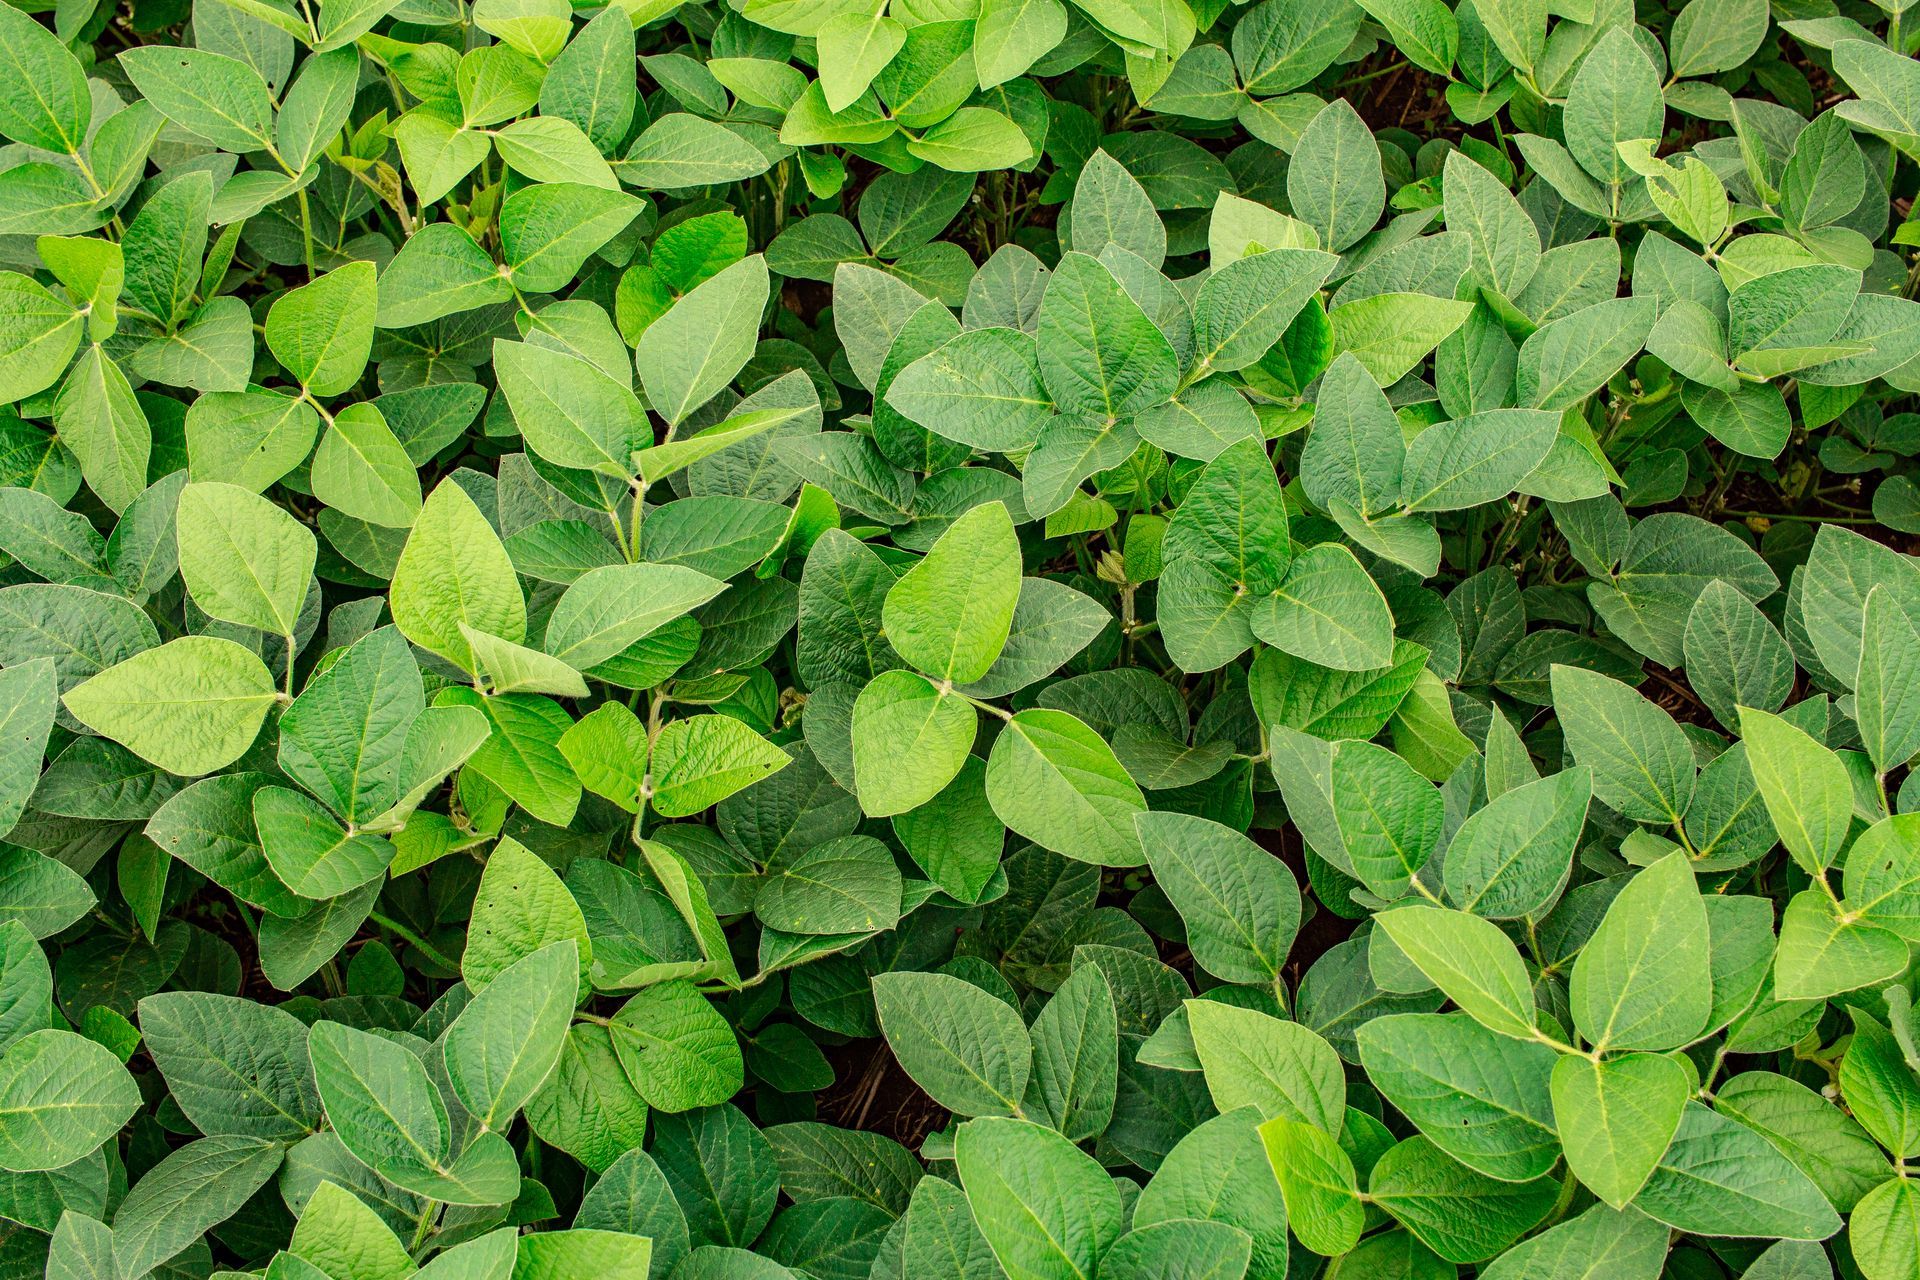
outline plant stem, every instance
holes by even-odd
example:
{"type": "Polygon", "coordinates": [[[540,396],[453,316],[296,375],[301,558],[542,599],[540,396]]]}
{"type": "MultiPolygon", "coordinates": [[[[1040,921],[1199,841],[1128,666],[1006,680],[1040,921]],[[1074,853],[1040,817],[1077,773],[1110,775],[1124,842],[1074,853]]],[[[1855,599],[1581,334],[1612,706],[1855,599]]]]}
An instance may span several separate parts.
{"type": "Polygon", "coordinates": [[[372,911],[369,917],[374,923],[394,933],[418,950],[437,965],[454,972],[459,972],[459,964],[422,936],[407,926],[378,911],[372,911]]]}

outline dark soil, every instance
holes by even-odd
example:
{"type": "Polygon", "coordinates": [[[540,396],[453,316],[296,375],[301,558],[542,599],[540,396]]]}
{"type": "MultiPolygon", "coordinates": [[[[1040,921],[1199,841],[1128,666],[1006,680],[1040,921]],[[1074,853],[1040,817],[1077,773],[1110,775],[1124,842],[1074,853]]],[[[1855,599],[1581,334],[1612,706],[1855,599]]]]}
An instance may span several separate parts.
{"type": "Polygon", "coordinates": [[[836,1072],[835,1084],[817,1096],[818,1119],[841,1127],[878,1132],[916,1151],[926,1136],[946,1125],[948,1111],[933,1101],[901,1068],[884,1038],[854,1041],[825,1051],[836,1072]]]}

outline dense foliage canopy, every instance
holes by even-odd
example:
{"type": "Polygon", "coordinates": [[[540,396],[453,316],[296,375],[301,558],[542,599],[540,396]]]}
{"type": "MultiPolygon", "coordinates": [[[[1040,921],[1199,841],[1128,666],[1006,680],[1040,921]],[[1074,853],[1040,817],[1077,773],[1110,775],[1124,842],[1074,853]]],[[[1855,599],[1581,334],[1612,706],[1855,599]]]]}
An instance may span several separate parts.
{"type": "Polygon", "coordinates": [[[0,1280],[586,1280],[1913,1280],[1920,1275],[1920,781],[1920,396],[1919,8],[1876,0],[931,0],[44,0],[0,10],[0,1280]]]}

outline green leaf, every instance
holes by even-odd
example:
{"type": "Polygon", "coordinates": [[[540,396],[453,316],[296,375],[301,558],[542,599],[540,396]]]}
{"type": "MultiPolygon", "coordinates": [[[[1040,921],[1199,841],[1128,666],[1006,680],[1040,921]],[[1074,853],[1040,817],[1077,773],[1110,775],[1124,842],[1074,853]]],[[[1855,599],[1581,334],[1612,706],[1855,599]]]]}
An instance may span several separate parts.
{"type": "Polygon", "coordinates": [[[1592,791],[1588,770],[1577,767],[1500,793],[1463,822],[1449,843],[1443,871],[1447,896],[1462,909],[1494,919],[1531,917],[1546,909],[1560,893],[1569,877],[1577,844],[1584,829],[1592,791]]]}
{"type": "Polygon", "coordinates": [[[1597,303],[1546,323],[1521,344],[1517,369],[1517,392],[1522,401],[1537,410],[1557,411],[1579,403],[1627,363],[1647,343],[1656,315],[1650,298],[1620,298],[1597,303]]]}
{"type": "Polygon", "coordinates": [[[1010,517],[1003,503],[991,502],[967,511],[944,532],[922,561],[907,572],[887,592],[882,621],[892,647],[918,669],[949,683],[969,683],[984,677],[1007,642],[1020,590],[1020,553],[1010,517]]]}
{"type": "Polygon", "coordinates": [[[198,606],[210,616],[286,637],[293,636],[312,580],[317,551],[313,533],[282,508],[243,488],[221,482],[191,483],[181,490],[176,513],[181,575],[198,606]]]}
{"type": "Polygon", "coordinates": [[[631,564],[595,568],[577,578],[556,603],[546,631],[546,648],[551,654],[579,670],[589,670],[614,658],[669,623],[717,597],[726,585],[683,565],[631,564]]]}
{"type": "Polygon", "coordinates": [[[221,769],[238,759],[252,743],[277,697],[270,672],[252,651],[230,640],[189,635],[133,656],[82,682],[63,697],[65,707],[77,720],[170,772],[192,777],[221,769]]]}
{"type": "Polygon", "coordinates": [[[1447,1262],[1478,1262],[1500,1253],[1539,1222],[1552,1210],[1562,1188],[1552,1177],[1517,1183],[1490,1179],[1453,1160],[1426,1136],[1415,1136],[1389,1149],[1375,1164],[1369,1180],[1369,1197],[1411,1230],[1424,1243],[1447,1262]]]}
{"type": "Polygon", "coordinates": [[[437,222],[420,229],[404,243],[378,277],[376,323],[382,328],[405,328],[510,299],[513,287],[502,277],[493,260],[465,230],[451,223],[437,222]]]}
{"type": "Polygon", "coordinates": [[[1026,1106],[1045,1115],[1056,1129],[1075,1142],[1099,1135],[1111,1122],[1116,1101],[1119,1064],[1116,1009],[1110,982],[1096,965],[1078,967],[1045,1006],[1031,1028],[1034,1053],[1033,1069],[1028,1083],[1026,1106]]]}
{"type": "Polygon", "coordinates": [[[1319,111],[1302,133],[1287,173],[1287,195],[1296,215],[1316,231],[1322,246],[1334,252],[1345,251],[1374,227],[1384,209],[1387,195],[1377,143],[1361,117],[1344,98],[1337,98],[1319,111]]]}
{"type": "Polygon", "coordinates": [[[722,1103],[740,1089],[745,1076],[740,1048],[732,1029],[711,1002],[687,981],[670,981],[642,990],[623,1005],[610,1024],[615,1050],[633,1085],[651,1107],[672,1113],[722,1103]]]}
{"type": "Polygon", "coordinates": [[[330,45],[306,60],[285,95],[276,124],[276,141],[286,168],[297,173],[308,168],[348,123],[359,78],[360,62],[358,51],[330,45]]]}
{"type": "Polygon", "coordinates": [[[0,59],[4,59],[6,74],[0,78],[0,134],[24,144],[57,153],[78,154],[83,148],[92,118],[93,103],[82,68],[60,39],[23,11],[12,9],[0,15],[0,59]]]}
{"type": "Polygon", "coordinates": [[[306,1026],[282,1009],[234,997],[202,992],[170,992],[146,997],[139,1004],[139,1022],[144,1045],[165,1077],[170,1095],[203,1134],[236,1135],[295,1141],[317,1129],[322,1109],[308,1055],[306,1026]]]}
{"type": "Polygon", "coordinates": [[[1377,926],[1442,993],[1487,1029],[1523,1040],[1536,1039],[1534,994],[1515,947],[1494,924],[1466,913],[1438,907],[1410,906],[1385,911],[1375,918],[1377,926]]]}
{"type": "Polygon", "coordinates": [[[35,938],[53,937],[68,928],[94,905],[94,895],[84,880],[61,862],[32,850],[9,845],[0,850],[0,881],[8,892],[4,915],[26,927],[35,938]]]}
{"type": "Polygon", "coordinates": [[[238,59],[203,49],[151,45],[126,50],[120,65],[142,97],[176,125],[222,149],[243,153],[269,150],[274,146],[275,110],[270,89],[255,68],[238,59]]]}
{"type": "Polygon", "coordinates": [[[1146,859],[1133,825],[1134,814],[1146,810],[1146,801],[1104,740],[1078,718],[1061,711],[1038,708],[1015,713],[995,741],[986,769],[986,796],[996,816],[1015,833],[1067,857],[1106,866],[1137,866],[1146,859]]]}
{"type": "Polygon", "coordinates": [[[1277,983],[1301,921],[1299,887],[1286,864],[1231,828],[1203,817],[1169,812],[1139,813],[1134,821],[1155,880],[1186,924],[1188,946],[1199,966],[1225,982],[1271,985],[1277,983]]]}
{"type": "Polygon", "coordinates": [[[655,738],[651,770],[653,786],[650,804],[663,817],[682,817],[697,813],[789,765],[791,758],[740,721],[725,715],[702,715],[672,722],[655,738]]]}
{"type": "Polygon", "coordinates": [[[500,207],[500,232],[502,255],[514,288],[523,293],[553,293],[570,283],[593,254],[619,235],[640,212],[642,205],[636,196],[576,182],[548,182],[515,191],[500,207]]]}
{"type": "Polygon", "coordinates": [[[1178,380],[1178,361],[1167,339],[1103,263],[1082,253],[1069,252],[1049,278],[1037,317],[1040,377],[1060,412],[1087,413],[1109,418],[1125,417],[1171,396],[1178,380]]]}
{"type": "Polygon", "coordinates": [[[1594,796],[1629,818],[1648,822],[1679,823],[1693,794],[1696,772],[1693,754],[1683,732],[1666,712],[1624,684],[1595,672],[1555,664],[1551,673],[1553,702],[1573,757],[1592,774],[1594,796]]]}
{"type": "Polygon", "coordinates": [[[1845,767],[1839,757],[1788,721],[1766,712],[1744,707],[1740,709],[1740,726],[1754,778],[1775,828],[1792,858],[1810,874],[1817,874],[1834,864],[1849,834],[1853,810],[1852,787],[1845,767]]]}
{"type": "Polygon", "coordinates": [[[409,1275],[414,1267],[401,1242],[366,1203],[337,1183],[323,1182],[306,1202],[288,1246],[287,1255],[299,1257],[328,1273],[335,1271],[369,1280],[409,1275]]]}
{"type": "Polygon", "coordinates": [[[350,404],[333,418],[313,460],[311,473],[315,496],[344,515],[387,528],[409,528],[422,508],[420,482],[409,455],[374,404],[350,404]]]}
{"type": "Polygon", "coordinates": [[[1775,961],[1775,996],[1782,1000],[1815,1000],[1885,982],[1902,971],[1907,963],[1907,943],[1898,933],[1844,913],[1830,895],[1810,888],[1795,894],[1782,913],[1779,944],[1775,961]]]}
{"type": "Polygon", "coordinates": [[[1635,1207],[1659,1221],[1682,1230],[1714,1235],[1751,1235],[1774,1239],[1822,1240],[1839,1228],[1839,1219],[1814,1184],[1765,1139],[1737,1122],[1690,1101],[1686,1106],[1676,1136],[1635,1201],[1635,1207]]]}
{"type": "Polygon", "coordinates": [[[483,514],[458,483],[443,480],[427,498],[408,535],[393,575],[390,606],[396,625],[410,641],[470,671],[474,665],[471,649],[460,630],[462,624],[516,643],[526,635],[526,608],[510,558],[483,514]]]}
{"type": "Polygon", "coordinates": [[[495,147],[508,166],[536,184],[580,184],[603,188],[610,192],[617,190],[617,181],[609,165],[579,127],[563,117],[539,116],[518,120],[499,130],[494,136],[495,147]]]}
{"type": "Polygon", "coordinates": [[[1458,510],[1505,498],[1545,461],[1560,431],[1558,414],[1522,409],[1494,409],[1430,427],[1414,438],[1407,448],[1403,489],[1403,505],[1410,512],[1458,510]]]}
{"type": "Polygon", "coordinates": [[[1465,1014],[1404,1013],[1372,1018],[1360,1025],[1356,1038],[1360,1059],[1375,1087],[1448,1155],[1483,1174],[1506,1181],[1525,1181],[1547,1173],[1558,1159],[1561,1138],[1555,1130],[1549,1083],[1557,1056],[1548,1046],[1511,1040],[1486,1029],[1465,1014]]]}
{"type": "Polygon", "coordinates": [[[636,1150],[644,1137],[648,1108],[621,1066],[608,1028],[578,1022],[566,1032],[558,1064],[524,1106],[529,1126],[542,1140],[563,1150],[600,1174],[607,1174],[626,1152],[636,1150]]]}
{"type": "Polygon", "coordinates": [[[991,1117],[968,1121],[958,1129],[955,1142],[955,1164],[976,1222],[1009,1280],[1076,1280],[1094,1275],[1097,1262],[1123,1233],[1121,1196],[1107,1173],[1060,1134],[1023,1120],[991,1117]]]}
{"type": "Polygon", "coordinates": [[[1340,304],[1328,312],[1335,355],[1351,353],[1380,386],[1389,386],[1419,365],[1440,343],[1467,321],[1474,304],[1417,293],[1380,293],[1340,304]]]}
{"type": "Polygon", "coordinates": [[[1672,1059],[1654,1054],[1637,1053],[1600,1061],[1570,1054],[1559,1057],[1552,1070],[1553,1114],[1565,1145],[1569,1168],[1581,1182],[1612,1207],[1621,1209],[1640,1191],[1676,1132],[1691,1088],[1687,1071],[1672,1059]]]}
{"type": "Polygon", "coordinates": [[[941,436],[977,449],[1005,452],[1033,445],[1052,411],[1052,402],[1041,383],[1034,338],[1021,331],[999,326],[965,331],[901,370],[884,392],[887,404],[911,420],[941,436]]]}
{"type": "Polygon", "coordinates": [[[647,1280],[652,1258],[652,1240],[629,1233],[578,1228],[519,1237],[513,1273],[515,1280],[558,1280],[571,1275],[591,1274],[613,1280],[647,1280]]]}
{"type": "Polygon", "coordinates": [[[581,786],[559,749],[558,740],[572,723],[565,711],[550,698],[528,693],[484,694],[456,685],[442,691],[435,704],[438,709],[471,709],[482,714],[491,731],[467,759],[467,768],[501,790],[507,798],[541,821],[561,825],[572,821],[581,798],[581,786]]]}
{"type": "Polygon", "coordinates": [[[1856,715],[1864,745],[1877,771],[1886,772],[1920,751],[1920,669],[1920,632],[1890,589],[1878,585],[1869,590],[1863,610],[1861,660],[1855,684],[1856,715]]]}
{"type": "Polygon", "coordinates": [[[51,659],[26,659],[0,672],[0,834],[11,830],[18,822],[41,779],[41,767],[59,704],[56,667],[51,659]]]}
{"type": "Polygon", "coordinates": [[[295,895],[316,900],[335,898],[380,877],[394,858],[394,847],[379,836],[349,833],[323,807],[295,790],[272,786],[255,793],[252,809],[264,856],[275,874],[295,895]]]}
{"type": "Polygon", "coordinates": [[[1023,163],[1034,155],[1033,146],[1018,124],[1006,115],[986,107],[965,106],[931,127],[917,140],[910,140],[905,147],[912,156],[952,172],[970,173],[1009,168],[1023,163]]]}
{"type": "Polygon", "coordinates": [[[1250,620],[1255,597],[1278,588],[1291,558],[1287,515],[1272,462],[1259,442],[1249,440],[1228,446],[1203,469],[1169,523],[1162,548],[1164,570],[1157,609],[1170,654],[1182,668],[1193,671],[1213,670],[1244,652],[1254,641],[1250,620]]]}
{"type": "Polygon", "coordinates": [[[81,339],[84,315],[29,278],[14,272],[0,272],[0,403],[13,403],[44,390],[59,380],[81,339]]]}
{"type": "Polygon", "coordinates": [[[633,473],[633,453],[653,444],[652,430],[640,402],[627,387],[584,359],[534,344],[495,341],[494,356],[501,388],[516,422],[533,452],[557,466],[594,471],[625,482],[633,473]]]}
{"type": "Polygon", "coordinates": [[[875,76],[894,58],[906,40],[907,30],[899,21],[878,13],[865,14],[849,12],[836,15],[823,24],[816,37],[819,50],[819,79],[829,111],[840,112],[855,102],[867,89],[875,76]]]}
{"type": "Polygon", "coordinates": [[[1018,1116],[1033,1064],[1033,1047],[1019,1013],[997,997],[968,982],[946,974],[901,972],[876,975],[872,985],[881,1028],[904,1070],[941,1105],[963,1116],[1018,1116]]]}
{"type": "Polygon", "coordinates": [[[1693,870],[1684,852],[1676,851],[1638,873],[1615,899],[1574,965],[1570,987],[1570,1002],[1576,1027],[1599,1049],[1673,1049],[1688,1043],[1702,1031],[1711,1007],[1711,990],[1697,980],[1708,961],[1707,920],[1693,870]]]}
{"type": "Polygon", "coordinates": [[[1765,710],[1778,709],[1792,692],[1794,662],[1786,644],[1771,622],[1738,589],[1718,580],[1701,592],[1689,614],[1684,635],[1685,668],[1691,685],[1722,724],[1738,725],[1738,707],[1755,706],[1765,710]]]}
{"type": "Polygon", "coordinates": [[[844,836],[821,843],[770,864],[754,902],[755,913],[767,927],[791,934],[824,935],[871,933],[894,926],[901,914],[902,879],[889,850],[869,836],[844,836]]]}
{"type": "Polygon", "coordinates": [[[1849,850],[1845,874],[1847,912],[1906,937],[1917,929],[1916,908],[1920,908],[1920,845],[1915,844],[1920,832],[1920,823],[1913,815],[1899,814],[1881,820],[1862,832],[1849,850]]]}
{"type": "Polygon", "coordinates": [[[232,1217],[281,1167],[285,1150],[277,1143],[254,1137],[215,1136],[197,1139],[172,1152],[144,1174],[116,1209],[113,1221],[113,1256],[120,1275],[144,1275],[183,1252],[208,1230],[232,1217]]]}
{"type": "Polygon", "coordinates": [[[1340,670],[1372,670],[1386,664],[1392,656],[1393,620],[1382,592],[1351,551],[1336,543],[1322,543],[1293,558],[1277,587],[1254,603],[1249,622],[1255,637],[1308,662],[1340,670]]]}
{"type": "Polygon", "coordinates": [[[91,346],[65,378],[54,406],[54,418],[63,440],[78,458],[89,487],[117,513],[123,513],[146,488],[152,439],[149,423],[124,373],[99,345],[91,346]]]}
{"type": "Polygon", "coordinates": [[[645,330],[636,352],[636,362],[650,402],[672,426],[680,423],[694,410],[728,386],[753,353],[762,311],[766,306],[770,285],[765,259],[756,254],[733,265],[695,288],[645,330]]]}
{"type": "Polygon", "coordinates": [[[1324,508],[1342,501],[1363,516],[1388,512],[1401,500],[1406,449],[1401,428],[1390,403],[1365,366],[1350,352],[1337,357],[1322,377],[1313,422],[1300,458],[1300,482],[1307,495],[1324,508]]]}
{"type": "Polygon", "coordinates": [[[1642,139],[1656,140],[1662,135],[1665,110],[1658,71],[1626,27],[1615,27],[1603,34],[1583,61],[1568,90],[1565,132],[1567,149],[1588,173],[1603,182],[1618,184],[1631,180],[1632,171],[1619,151],[1621,143],[1642,139]]]}
{"type": "Polygon", "coordinates": [[[1391,901],[1404,895],[1436,849],[1445,815],[1441,793],[1401,757],[1372,743],[1353,741],[1337,745],[1331,760],[1332,809],[1339,837],[1359,879],[1376,895],[1391,901]]]}
{"type": "Polygon", "coordinates": [[[1791,353],[1804,348],[1817,348],[1833,339],[1845,324],[1859,290],[1859,281],[1851,269],[1835,263],[1790,267],[1749,281],[1733,291],[1728,300],[1728,347],[1737,363],[1751,365],[1757,352],[1791,353]]]}
{"type": "Polygon", "coordinates": [[[630,184],[648,188],[675,190],[744,180],[766,172],[771,166],[768,155],[735,129],[682,111],[660,117],[636,138],[619,164],[622,178],[630,184]]]}
{"type": "Polygon", "coordinates": [[[1871,1016],[1856,1009],[1852,1011],[1854,1032],[1837,1077],[1841,1092],[1855,1119],[1884,1147],[1901,1159],[1920,1146],[1920,1090],[1893,1034],[1871,1016]]]}
{"type": "Polygon", "coordinates": [[[1108,245],[1115,245],[1142,258],[1156,269],[1163,265],[1167,251],[1167,230],[1147,193],[1126,167],[1102,148],[1088,158],[1075,183],[1070,209],[1070,249],[1098,258],[1108,245]]]}
{"type": "Polygon", "coordinates": [[[37,1030],[14,1041],[0,1059],[0,1169],[19,1172],[62,1168],[86,1156],[112,1137],[140,1105],[138,1089],[118,1058],[108,1049],[71,1031],[37,1030]]]}
{"type": "Polygon", "coordinates": [[[1226,265],[1207,277],[1194,304],[1194,353],[1198,367],[1229,372],[1247,367],[1265,355],[1335,267],[1331,255],[1310,249],[1269,249],[1226,265]]]}

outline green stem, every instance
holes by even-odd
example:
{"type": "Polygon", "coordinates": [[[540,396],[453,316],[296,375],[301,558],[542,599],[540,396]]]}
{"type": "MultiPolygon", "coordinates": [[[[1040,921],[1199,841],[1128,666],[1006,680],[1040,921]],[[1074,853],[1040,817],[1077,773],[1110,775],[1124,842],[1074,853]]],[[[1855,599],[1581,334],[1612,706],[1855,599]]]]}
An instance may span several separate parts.
{"type": "Polygon", "coordinates": [[[418,933],[407,926],[378,911],[373,911],[369,917],[374,923],[394,933],[435,963],[448,970],[458,972],[459,964],[418,933]]]}
{"type": "Polygon", "coordinates": [[[310,280],[315,276],[315,267],[313,247],[313,236],[310,206],[305,188],[301,187],[297,193],[303,238],[305,266],[310,280]]]}
{"type": "Polygon", "coordinates": [[[1728,510],[1721,513],[1726,516],[1739,519],[1763,519],[1775,521],[1788,521],[1814,523],[1858,525],[1873,525],[1881,523],[1872,516],[1845,517],[1825,515],[1806,515],[1791,513],[1776,513],[1753,511],[1728,510]]]}

